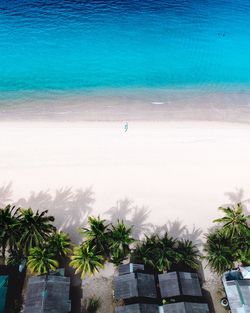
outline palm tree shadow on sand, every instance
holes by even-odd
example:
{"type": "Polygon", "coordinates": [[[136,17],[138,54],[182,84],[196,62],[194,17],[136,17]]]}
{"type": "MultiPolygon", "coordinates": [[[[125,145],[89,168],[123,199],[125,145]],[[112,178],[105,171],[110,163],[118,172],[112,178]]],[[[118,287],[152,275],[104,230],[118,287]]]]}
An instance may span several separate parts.
{"type": "Polygon", "coordinates": [[[91,187],[84,189],[77,189],[75,190],[70,187],[66,187],[57,189],[54,196],[48,191],[32,192],[27,199],[23,198],[19,199],[15,204],[17,206],[24,207],[28,208],[29,206],[35,210],[48,210],[50,214],[55,217],[55,226],[60,230],[62,230],[70,235],[71,241],[76,244],[81,241],[81,236],[77,230],[81,227],[86,226],[88,216],[93,210],[92,206],[95,200],[94,198],[94,194],[91,187]]]}
{"type": "MultiPolygon", "coordinates": [[[[237,204],[240,203],[242,203],[244,211],[244,214],[249,215],[250,213],[250,209],[249,211],[250,205],[250,199],[245,198],[245,193],[243,188],[237,188],[233,191],[225,192],[224,195],[228,198],[229,202],[227,202],[220,206],[221,207],[233,207],[237,204]]],[[[207,234],[209,234],[213,233],[220,228],[220,225],[218,224],[214,224],[207,229],[207,234]]]]}
{"type": "Polygon", "coordinates": [[[230,202],[230,203],[224,205],[226,206],[230,206],[234,205],[238,203],[242,203],[243,204],[244,212],[246,215],[250,214],[250,200],[249,198],[245,198],[245,192],[243,188],[236,188],[235,191],[229,192],[225,192],[225,196],[227,196],[230,202]]]}
{"type": "MultiPolygon", "coordinates": [[[[88,217],[93,211],[93,205],[95,201],[94,194],[92,187],[75,189],[71,187],[61,187],[53,194],[48,190],[36,192],[31,192],[28,198],[21,198],[14,203],[18,207],[32,208],[35,210],[48,210],[50,214],[55,216],[55,226],[59,229],[67,232],[70,236],[73,243],[79,243],[82,239],[77,230],[81,227],[86,226],[88,217]]],[[[179,220],[169,221],[162,225],[154,225],[148,221],[150,217],[150,210],[146,207],[137,205],[127,197],[116,201],[116,205],[105,212],[108,221],[116,224],[118,220],[122,220],[133,228],[133,235],[135,239],[139,239],[146,234],[156,233],[159,234],[166,232],[171,236],[177,238],[189,239],[198,245],[202,244],[201,235],[202,237],[202,230],[194,226],[191,230],[179,220]]],[[[0,187],[0,207],[12,202],[12,184],[8,183],[0,187]]],[[[230,200],[237,201],[242,200],[244,193],[241,188],[235,192],[226,193],[230,198],[230,200]]],[[[250,203],[250,200],[245,200],[246,203],[250,203]]]]}
{"type": "Polygon", "coordinates": [[[126,197],[117,201],[115,206],[111,207],[110,209],[105,212],[107,214],[109,222],[115,225],[118,221],[122,221],[126,224],[132,227],[132,234],[135,239],[139,240],[143,234],[149,233],[153,225],[147,221],[151,212],[144,206],[140,207],[136,205],[134,205],[133,201],[126,197]]]}
{"type": "Polygon", "coordinates": [[[179,238],[186,239],[190,240],[198,246],[202,246],[202,230],[194,225],[191,230],[179,220],[169,221],[162,225],[155,225],[149,222],[148,221],[150,217],[150,211],[144,206],[139,207],[133,203],[134,202],[126,197],[125,198],[117,201],[115,205],[105,212],[108,217],[108,221],[114,224],[116,224],[118,220],[122,220],[126,224],[132,226],[133,233],[133,237],[137,240],[142,238],[145,234],[148,235],[153,233],[157,234],[162,235],[167,232],[171,236],[175,238],[179,238]]]}
{"type": "Polygon", "coordinates": [[[10,181],[9,183],[5,184],[4,185],[0,187],[0,207],[3,207],[12,201],[12,184],[10,181]]]}
{"type": "Polygon", "coordinates": [[[160,226],[154,226],[153,228],[153,232],[154,234],[163,235],[167,232],[171,237],[180,239],[189,240],[191,241],[198,246],[198,247],[202,245],[202,235],[203,233],[201,229],[196,227],[194,224],[191,230],[179,220],[177,219],[173,221],[168,221],[168,222],[160,226]]]}

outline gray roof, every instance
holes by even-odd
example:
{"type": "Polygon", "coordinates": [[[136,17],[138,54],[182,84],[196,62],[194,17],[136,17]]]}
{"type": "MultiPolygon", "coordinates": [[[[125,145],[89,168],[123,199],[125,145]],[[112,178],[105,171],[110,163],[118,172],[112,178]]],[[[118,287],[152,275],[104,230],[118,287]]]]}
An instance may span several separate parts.
{"type": "Polygon", "coordinates": [[[181,302],[177,303],[167,304],[163,306],[163,313],[209,313],[209,309],[207,304],[205,303],[196,303],[184,302],[181,302]]]}
{"type": "Polygon", "coordinates": [[[119,273],[119,275],[123,275],[138,271],[139,270],[143,271],[144,270],[144,266],[143,264],[127,263],[129,264],[124,264],[120,265],[118,269],[119,273]]]}
{"type": "Polygon", "coordinates": [[[164,273],[159,275],[159,282],[161,294],[162,298],[167,298],[179,296],[196,296],[201,297],[202,295],[199,279],[197,273],[179,272],[171,272],[167,273],[164,273]]]}
{"type": "Polygon", "coordinates": [[[114,283],[114,293],[115,299],[127,299],[136,297],[157,298],[157,294],[156,290],[155,281],[154,275],[143,273],[131,273],[129,274],[124,275],[116,277],[115,276],[114,283]]]}
{"type": "Polygon", "coordinates": [[[71,307],[69,297],[70,279],[66,277],[51,275],[49,275],[46,284],[46,277],[42,276],[32,277],[29,279],[24,309],[24,313],[42,313],[40,312],[49,313],[70,313],[71,307]],[[47,293],[45,290],[47,284],[47,293]],[[43,311],[40,310],[43,308],[43,311]]]}
{"type": "Polygon", "coordinates": [[[6,303],[6,297],[8,286],[8,276],[6,275],[0,275],[0,312],[4,312],[4,310],[6,303]]]}
{"type": "Polygon", "coordinates": [[[156,304],[133,304],[131,305],[121,306],[116,308],[115,311],[115,313],[157,313],[159,312],[158,305],[156,304]]]}
{"type": "Polygon", "coordinates": [[[223,276],[223,282],[227,297],[229,302],[230,308],[232,313],[250,313],[250,279],[229,280],[228,282],[226,279],[226,274],[231,275],[230,273],[225,273],[223,276]]]}

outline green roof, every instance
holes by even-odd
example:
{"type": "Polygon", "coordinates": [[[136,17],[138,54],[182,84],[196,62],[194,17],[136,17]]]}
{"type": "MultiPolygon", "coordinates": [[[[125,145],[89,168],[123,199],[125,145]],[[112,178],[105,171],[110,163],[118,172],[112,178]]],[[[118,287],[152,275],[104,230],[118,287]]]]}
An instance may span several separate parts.
{"type": "Polygon", "coordinates": [[[0,279],[0,313],[3,313],[4,311],[6,299],[7,290],[8,286],[8,276],[2,276],[1,274],[0,279]]]}

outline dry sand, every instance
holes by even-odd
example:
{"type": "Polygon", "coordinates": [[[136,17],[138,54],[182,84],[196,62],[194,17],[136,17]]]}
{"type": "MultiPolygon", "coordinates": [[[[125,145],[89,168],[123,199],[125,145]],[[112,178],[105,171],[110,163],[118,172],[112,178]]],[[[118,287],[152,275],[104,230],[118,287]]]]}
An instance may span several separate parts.
{"type": "MultiPolygon", "coordinates": [[[[128,197],[140,208],[145,206],[150,212],[147,223],[162,224],[179,219],[192,231],[193,224],[205,231],[212,225],[212,220],[218,216],[217,207],[224,203],[246,199],[250,196],[250,125],[224,122],[203,122],[193,121],[171,122],[129,121],[128,132],[124,132],[124,122],[44,121],[29,122],[25,121],[6,121],[0,123],[0,184],[5,185],[12,181],[13,195],[8,187],[0,189],[1,202],[18,201],[22,204],[42,209],[48,208],[64,222],[69,211],[73,210],[67,221],[69,227],[74,234],[75,227],[80,225],[88,213],[109,215],[105,212],[116,205],[118,200],[128,197]],[[61,193],[55,190],[68,186],[73,189],[61,189],[61,193]],[[80,214],[83,207],[85,211],[83,215],[80,214]],[[92,191],[88,189],[92,185],[92,191]]],[[[85,299],[94,294],[102,299],[102,312],[112,312],[112,291],[110,278],[97,277],[83,282],[83,294],[85,299]]],[[[221,285],[218,277],[206,270],[205,275],[207,288],[213,295],[216,313],[224,312],[219,303],[221,285]]],[[[177,235],[181,225],[175,222],[174,227],[177,235]]],[[[125,202],[125,208],[131,207],[125,202]]]]}
{"type": "Polygon", "coordinates": [[[68,186],[75,188],[86,188],[92,185],[95,201],[93,205],[93,213],[103,213],[116,204],[117,200],[127,197],[133,200],[138,206],[146,206],[151,212],[149,221],[155,224],[161,224],[168,221],[178,219],[191,228],[193,224],[205,230],[212,225],[212,220],[218,216],[217,207],[222,204],[230,201],[228,192],[238,192],[236,188],[244,190],[244,194],[237,195],[244,198],[250,197],[250,186],[249,182],[250,172],[250,125],[213,122],[130,122],[128,131],[124,132],[124,123],[120,122],[26,122],[1,122],[0,127],[0,184],[13,182],[13,199],[28,198],[31,191],[49,190],[53,194],[57,188],[68,186]]]}

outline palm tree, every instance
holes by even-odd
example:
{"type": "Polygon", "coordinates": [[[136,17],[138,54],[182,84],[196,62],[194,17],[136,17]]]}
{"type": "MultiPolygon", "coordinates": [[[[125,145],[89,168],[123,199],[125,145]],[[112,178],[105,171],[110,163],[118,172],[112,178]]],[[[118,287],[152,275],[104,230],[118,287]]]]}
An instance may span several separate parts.
{"type": "Polygon", "coordinates": [[[86,274],[90,276],[91,276],[99,271],[99,269],[103,268],[104,266],[104,258],[96,248],[91,246],[87,243],[83,243],[83,244],[74,248],[73,255],[72,254],[71,259],[70,266],[71,266],[75,269],[76,269],[75,273],[81,273],[81,278],[83,279],[84,278],[86,274]]]}
{"type": "Polygon", "coordinates": [[[54,258],[56,258],[55,254],[49,251],[45,248],[36,247],[30,249],[30,253],[29,253],[27,265],[29,270],[33,273],[35,273],[39,275],[44,275],[44,274],[48,275],[50,270],[56,270],[56,269],[59,265],[58,261],[54,258]]]}
{"type": "Polygon", "coordinates": [[[9,248],[10,252],[14,252],[16,245],[18,237],[18,231],[17,227],[18,223],[17,218],[17,211],[19,210],[14,208],[16,207],[9,205],[8,204],[5,208],[1,208],[0,211],[0,238],[1,256],[3,260],[3,263],[5,263],[6,255],[6,249],[9,248]]]}
{"type": "Polygon", "coordinates": [[[161,248],[163,252],[165,258],[165,262],[167,266],[162,270],[165,270],[170,269],[170,268],[177,258],[177,254],[176,250],[177,246],[177,240],[170,236],[169,235],[166,231],[165,233],[160,239],[161,248]]]}
{"type": "Polygon", "coordinates": [[[20,237],[19,242],[19,246],[22,247],[25,255],[28,255],[30,248],[37,247],[41,246],[47,240],[48,240],[50,235],[55,231],[55,227],[50,223],[54,221],[54,217],[47,215],[48,210],[42,211],[40,214],[37,210],[35,214],[31,208],[27,209],[20,209],[19,211],[20,213],[18,217],[19,225],[20,237]]]}
{"type": "Polygon", "coordinates": [[[89,246],[93,247],[103,255],[108,255],[107,252],[109,249],[109,231],[108,227],[110,226],[106,223],[106,220],[101,220],[99,216],[97,218],[93,217],[89,217],[88,220],[89,228],[82,228],[81,233],[84,237],[84,241],[88,243],[89,246]]]}
{"type": "Polygon", "coordinates": [[[176,250],[177,254],[177,266],[181,266],[181,268],[186,267],[189,269],[197,270],[199,268],[200,264],[199,265],[199,260],[201,256],[199,251],[196,245],[194,245],[192,241],[188,240],[179,240],[178,243],[176,250]]]}
{"type": "Polygon", "coordinates": [[[145,235],[145,239],[137,244],[131,255],[131,260],[136,263],[142,263],[149,264],[153,266],[155,266],[151,263],[153,263],[152,256],[153,258],[153,250],[157,250],[156,249],[158,245],[158,241],[159,239],[157,235],[153,235],[149,236],[145,235]]]}
{"type": "Polygon", "coordinates": [[[130,261],[134,263],[147,263],[148,255],[148,248],[146,244],[145,245],[145,240],[143,241],[138,243],[132,251],[130,261]]]}
{"type": "Polygon", "coordinates": [[[134,241],[134,240],[131,235],[132,231],[132,227],[126,227],[126,226],[123,221],[118,220],[117,224],[114,226],[113,224],[111,227],[109,235],[109,242],[110,240],[109,246],[111,258],[111,262],[118,266],[122,263],[122,261],[126,259],[130,252],[130,246],[134,241]]]}
{"type": "Polygon", "coordinates": [[[40,275],[46,275],[45,280],[44,292],[43,294],[41,306],[41,312],[44,312],[44,304],[45,304],[44,300],[48,291],[48,276],[51,270],[55,271],[58,268],[59,264],[56,258],[55,254],[50,251],[45,247],[41,248],[41,247],[30,248],[28,259],[27,266],[29,270],[33,273],[40,275]]]}
{"type": "Polygon", "coordinates": [[[250,215],[244,215],[243,210],[242,204],[238,203],[237,205],[236,203],[236,207],[229,207],[223,208],[225,207],[219,207],[219,210],[223,212],[226,215],[223,217],[215,220],[212,222],[220,223],[224,226],[222,226],[224,232],[225,232],[226,236],[231,237],[235,236],[236,235],[240,235],[246,232],[250,232],[250,230],[247,224],[248,219],[250,219],[250,215]]]}
{"type": "Polygon", "coordinates": [[[174,249],[176,242],[172,237],[168,237],[166,232],[162,238],[157,235],[146,236],[145,240],[140,244],[138,244],[132,254],[132,259],[137,261],[142,262],[151,266],[155,269],[160,272],[170,269],[172,263],[175,259],[176,254],[174,249]]]}
{"type": "Polygon", "coordinates": [[[207,241],[204,247],[204,251],[206,252],[206,258],[210,267],[216,272],[219,274],[221,274],[230,269],[233,268],[234,264],[234,258],[231,239],[227,237],[224,233],[219,230],[218,230],[213,233],[206,235],[207,239],[207,241]]]}
{"type": "Polygon", "coordinates": [[[17,248],[12,251],[13,252],[9,251],[9,253],[7,261],[7,265],[11,265],[16,266],[23,264],[24,267],[26,264],[26,257],[25,257],[21,248],[17,248]]]}
{"type": "Polygon", "coordinates": [[[67,255],[71,253],[71,248],[70,250],[71,245],[69,236],[65,233],[60,231],[60,232],[55,231],[49,238],[48,241],[48,250],[55,254],[58,258],[63,258],[67,256],[67,255]]]}
{"type": "Polygon", "coordinates": [[[235,259],[235,261],[240,262],[245,265],[250,265],[250,232],[246,232],[231,239],[232,244],[231,242],[232,254],[234,255],[235,259]]]}

